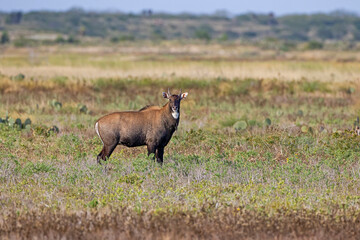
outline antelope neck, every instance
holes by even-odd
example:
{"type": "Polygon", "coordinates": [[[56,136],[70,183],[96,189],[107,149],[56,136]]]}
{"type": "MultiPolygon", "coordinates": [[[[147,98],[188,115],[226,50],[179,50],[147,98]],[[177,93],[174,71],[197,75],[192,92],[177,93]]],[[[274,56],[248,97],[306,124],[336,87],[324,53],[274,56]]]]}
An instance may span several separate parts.
{"type": "Polygon", "coordinates": [[[179,109],[174,111],[170,106],[168,102],[164,107],[168,109],[165,111],[169,111],[167,112],[171,113],[171,118],[175,120],[178,120],[180,115],[179,109]]]}
{"type": "Polygon", "coordinates": [[[180,118],[179,117],[179,111],[177,110],[172,110],[172,114],[171,112],[173,118],[176,119],[180,118]]]}

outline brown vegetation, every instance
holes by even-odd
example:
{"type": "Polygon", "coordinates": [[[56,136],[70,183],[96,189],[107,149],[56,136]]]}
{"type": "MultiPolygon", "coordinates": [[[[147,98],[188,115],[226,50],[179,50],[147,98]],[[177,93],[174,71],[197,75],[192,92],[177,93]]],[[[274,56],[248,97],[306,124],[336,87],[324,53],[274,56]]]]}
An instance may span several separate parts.
{"type": "Polygon", "coordinates": [[[17,213],[12,213],[0,219],[0,239],[7,239],[330,239],[360,239],[360,214],[354,214],[341,217],[330,214],[318,214],[314,212],[301,211],[297,212],[280,212],[272,216],[268,216],[239,208],[235,209],[231,208],[226,210],[212,213],[202,212],[196,214],[180,213],[171,214],[167,213],[156,213],[146,212],[136,213],[127,209],[112,211],[95,212],[91,211],[69,213],[55,212],[31,212],[18,218],[17,213]]]}

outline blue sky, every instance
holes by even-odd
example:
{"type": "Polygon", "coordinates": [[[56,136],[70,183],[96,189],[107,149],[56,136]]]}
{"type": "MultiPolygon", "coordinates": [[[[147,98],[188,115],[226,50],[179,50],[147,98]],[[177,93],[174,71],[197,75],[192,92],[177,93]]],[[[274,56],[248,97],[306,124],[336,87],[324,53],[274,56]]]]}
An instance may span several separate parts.
{"type": "Polygon", "coordinates": [[[295,1],[291,0],[238,0],[183,0],[179,1],[163,0],[125,0],[60,0],[0,0],[0,11],[9,11],[20,10],[24,11],[39,10],[66,10],[72,7],[80,7],[86,10],[99,10],[97,11],[110,10],[128,12],[139,12],[143,9],[151,9],[159,13],[159,11],[173,13],[187,12],[196,13],[212,13],[217,10],[224,9],[235,14],[247,12],[258,12],[262,13],[273,12],[279,15],[291,13],[303,13],[328,12],[339,9],[360,13],[360,0],[300,0],[295,1]]]}

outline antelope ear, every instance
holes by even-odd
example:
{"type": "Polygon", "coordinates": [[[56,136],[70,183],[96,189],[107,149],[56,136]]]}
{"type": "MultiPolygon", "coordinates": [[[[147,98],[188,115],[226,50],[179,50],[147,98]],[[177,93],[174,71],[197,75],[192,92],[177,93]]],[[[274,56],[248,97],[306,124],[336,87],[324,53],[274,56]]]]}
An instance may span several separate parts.
{"type": "Polygon", "coordinates": [[[167,93],[165,92],[162,93],[162,94],[164,98],[168,98],[169,97],[167,93]]]}
{"type": "Polygon", "coordinates": [[[187,97],[188,93],[186,92],[181,94],[181,99],[183,99],[187,97]]]}

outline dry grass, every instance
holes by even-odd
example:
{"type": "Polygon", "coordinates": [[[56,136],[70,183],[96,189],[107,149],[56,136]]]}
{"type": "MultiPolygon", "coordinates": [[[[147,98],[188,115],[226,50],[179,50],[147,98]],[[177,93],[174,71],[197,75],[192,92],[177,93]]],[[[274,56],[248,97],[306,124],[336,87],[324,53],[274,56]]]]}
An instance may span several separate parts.
{"type": "Polygon", "coordinates": [[[174,76],[201,79],[223,77],[231,79],[235,78],[278,79],[285,81],[306,79],[311,80],[341,82],[355,82],[359,80],[360,70],[360,65],[357,60],[359,56],[358,52],[348,53],[329,51],[291,52],[278,56],[276,52],[266,51],[252,47],[236,46],[223,47],[219,45],[201,46],[196,45],[174,46],[132,46],[115,48],[105,47],[60,48],[45,49],[41,48],[29,49],[6,49],[3,56],[0,60],[0,73],[10,76],[22,73],[29,77],[45,79],[57,76],[65,76],[77,79],[91,79],[103,77],[108,78],[137,77],[170,78],[174,76]]]}
{"type": "Polygon", "coordinates": [[[274,61],[268,62],[205,62],[177,61],[164,62],[142,61],[138,61],[121,63],[117,66],[112,68],[91,66],[86,67],[72,66],[44,66],[0,67],[0,72],[6,75],[11,76],[21,73],[34,78],[45,79],[60,76],[67,76],[73,79],[119,78],[132,77],[146,77],[161,78],[184,77],[196,79],[206,79],[219,77],[219,76],[231,79],[235,78],[276,79],[281,79],[285,81],[301,80],[302,79],[337,82],[355,82],[359,81],[360,71],[360,63],[345,63],[287,62],[278,62],[274,61]]]}
{"type": "Polygon", "coordinates": [[[358,239],[360,235],[360,215],[354,215],[350,217],[336,217],[332,215],[319,215],[315,213],[303,211],[290,213],[279,213],[271,217],[261,214],[244,210],[238,208],[212,213],[205,213],[192,214],[186,213],[168,214],[162,213],[158,214],[141,212],[137,214],[126,209],[116,211],[86,212],[60,213],[44,212],[46,213],[31,212],[19,217],[14,213],[0,219],[0,238],[5,239],[132,239],[330,239],[358,239]]]}

